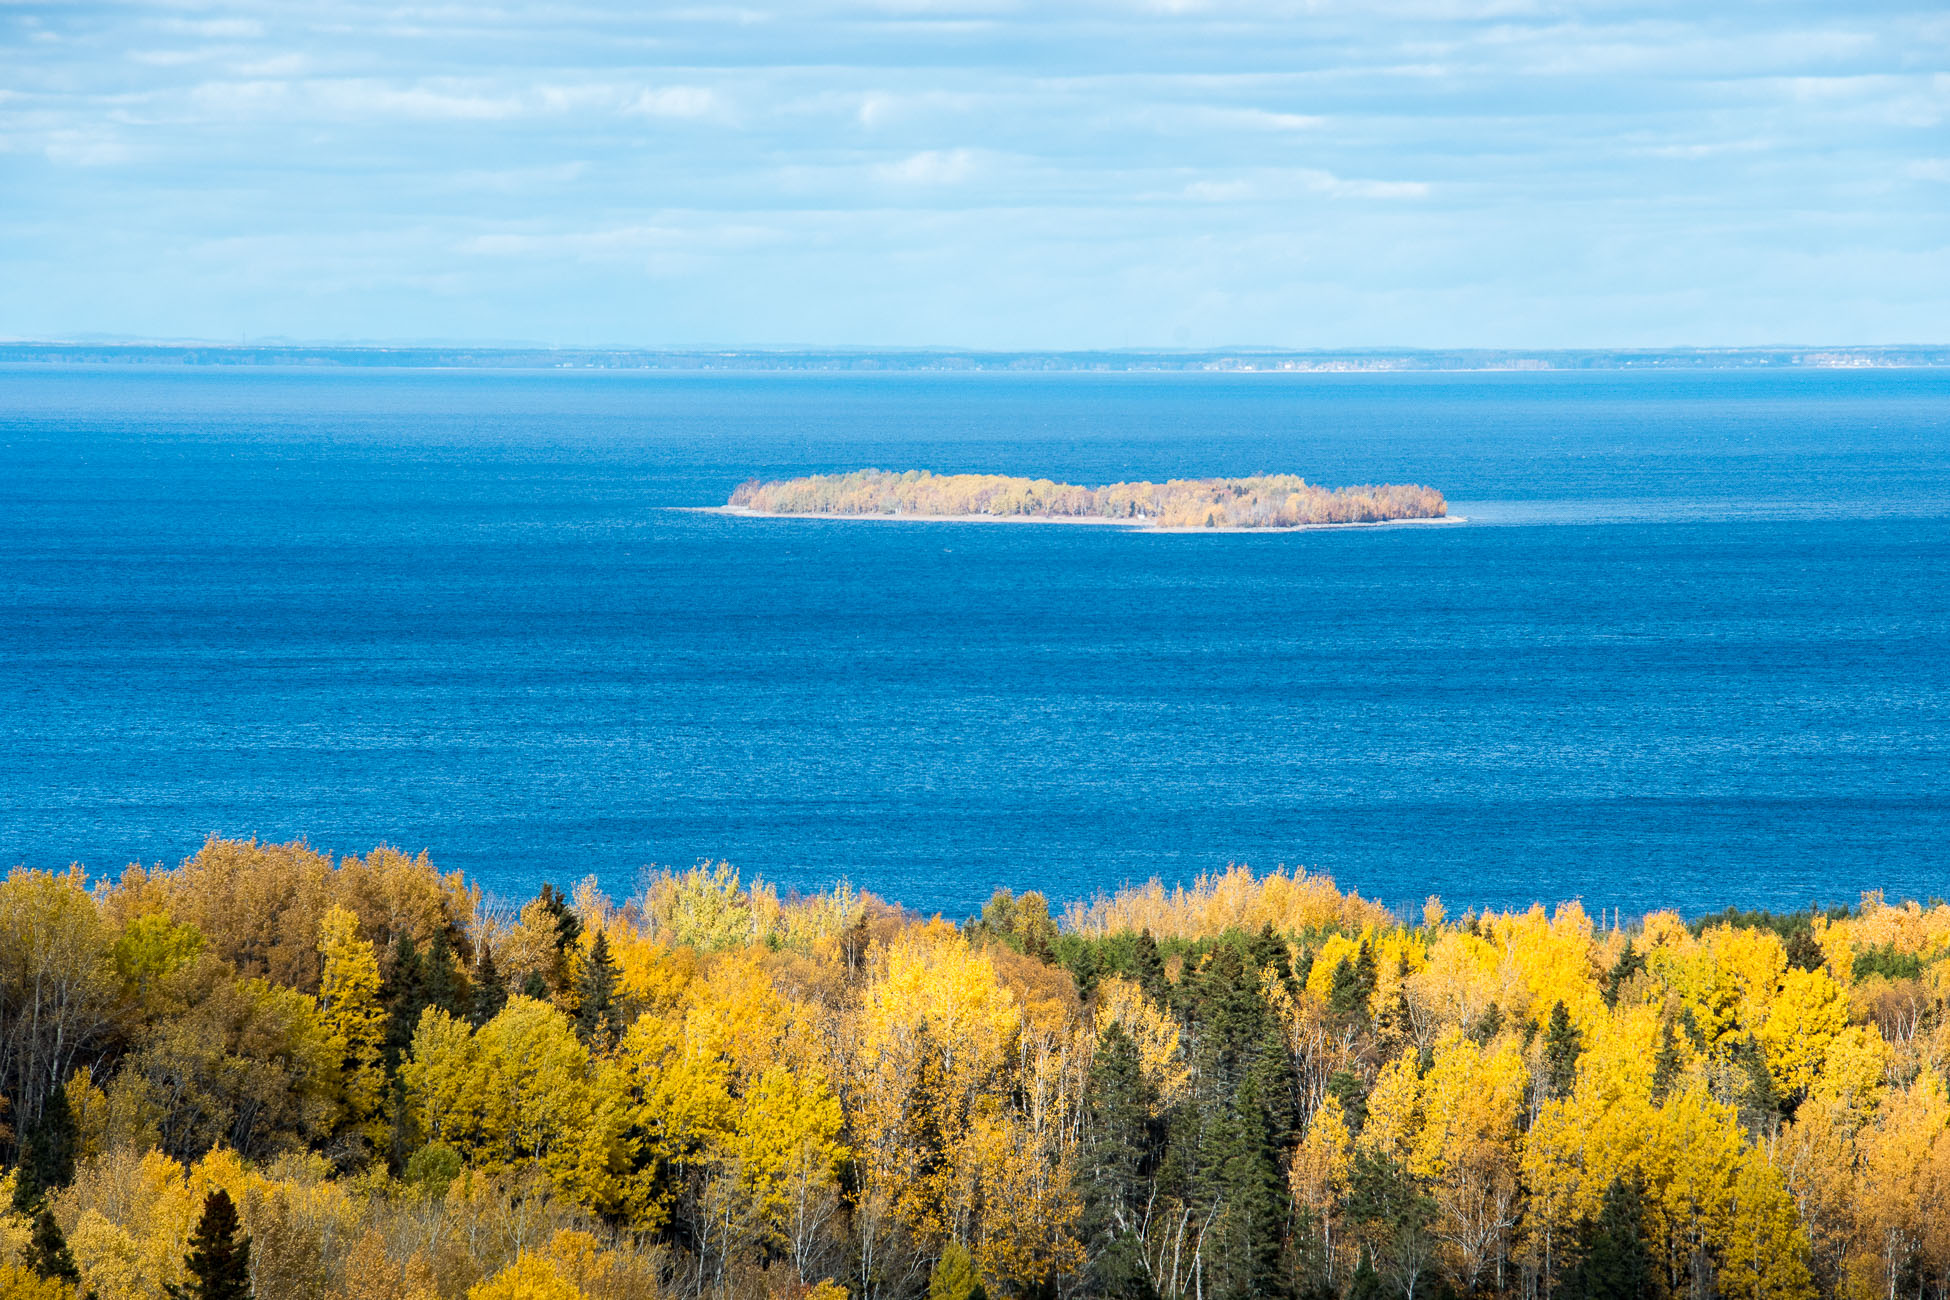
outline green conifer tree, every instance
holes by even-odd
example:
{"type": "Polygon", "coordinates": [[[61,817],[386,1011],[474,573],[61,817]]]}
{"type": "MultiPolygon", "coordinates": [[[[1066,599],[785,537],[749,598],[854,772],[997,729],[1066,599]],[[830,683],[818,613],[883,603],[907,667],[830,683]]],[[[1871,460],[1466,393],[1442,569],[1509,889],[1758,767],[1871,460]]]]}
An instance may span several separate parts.
{"type": "Polygon", "coordinates": [[[1563,1300],[1643,1300],[1654,1295],[1654,1261],[1645,1236],[1643,1190],[1635,1178],[1618,1177],[1607,1186],[1598,1216],[1579,1223],[1575,1260],[1559,1293],[1563,1300]]]}
{"type": "Polygon", "coordinates": [[[240,1234],[237,1212],[227,1192],[220,1188],[209,1193],[185,1257],[185,1270],[189,1279],[184,1285],[166,1285],[165,1290],[173,1300],[251,1300],[250,1238],[240,1234]]]}
{"type": "Polygon", "coordinates": [[[1148,928],[1139,933],[1133,945],[1130,977],[1148,996],[1161,1003],[1168,1002],[1170,990],[1162,957],[1153,935],[1148,928]]]}
{"type": "Polygon", "coordinates": [[[1155,1300],[1155,1290],[1143,1261],[1140,1226],[1162,1149],[1163,1132],[1155,1117],[1159,1101],[1155,1087],[1144,1075],[1136,1045],[1114,1021],[1101,1036],[1092,1064],[1085,1100],[1085,1124],[1074,1181],[1083,1207],[1079,1227],[1086,1258],[1085,1285],[1087,1293],[1111,1300],[1155,1300]]]}
{"type": "Polygon", "coordinates": [[[72,1284],[79,1287],[81,1276],[63,1235],[50,1209],[43,1205],[35,1216],[29,1242],[23,1250],[23,1261],[27,1267],[44,1279],[72,1284]]]}
{"type": "Polygon", "coordinates": [[[620,971],[612,955],[606,935],[599,931],[584,961],[579,987],[579,1004],[576,1032],[585,1045],[604,1048],[613,1047],[618,1031],[616,996],[620,981],[620,971]]]}
{"type": "Polygon", "coordinates": [[[410,933],[402,932],[395,940],[390,972],[381,991],[381,1002],[388,1012],[382,1059],[389,1074],[397,1071],[400,1060],[410,1045],[421,1014],[426,1005],[424,959],[410,933]]]}
{"type": "Polygon", "coordinates": [[[473,995],[470,1020],[477,1029],[492,1020],[504,1007],[508,996],[506,986],[497,968],[491,947],[483,941],[473,980],[473,995]]]}
{"type": "Polygon", "coordinates": [[[1601,992],[1607,1007],[1615,1009],[1619,995],[1624,985],[1636,974],[1645,969],[1645,960],[1628,937],[1625,947],[1616,961],[1601,981],[1601,992]]]}
{"type": "Polygon", "coordinates": [[[57,1086],[49,1090],[43,1103],[41,1114],[29,1128],[21,1146],[14,1195],[14,1207],[24,1214],[31,1214],[41,1206],[46,1192],[66,1186],[73,1180],[78,1137],[74,1119],[65,1088],[57,1086]]]}
{"type": "Polygon", "coordinates": [[[1682,1063],[1674,1023],[1667,1019],[1662,1025],[1661,1042],[1655,1058],[1650,1098],[1655,1105],[1663,1105],[1679,1073],[1682,1063]]]}
{"type": "Polygon", "coordinates": [[[1557,1099],[1568,1095],[1575,1082],[1577,1063],[1583,1051],[1582,1035],[1571,1019],[1566,1005],[1560,1000],[1553,1005],[1546,1034],[1544,1048],[1545,1083],[1550,1096],[1557,1099]]]}

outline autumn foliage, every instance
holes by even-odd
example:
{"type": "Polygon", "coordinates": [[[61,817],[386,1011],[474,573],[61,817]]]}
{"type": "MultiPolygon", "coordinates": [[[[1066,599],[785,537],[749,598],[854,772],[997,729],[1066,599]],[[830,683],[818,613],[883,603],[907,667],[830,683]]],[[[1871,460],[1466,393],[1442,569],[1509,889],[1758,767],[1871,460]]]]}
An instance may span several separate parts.
{"type": "Polygon", "coordinates": [[[1262,529],[1444,517],[1447,507],[1441,493],[1417,485],[1383,485],[1325,489],[1294,475],[1119,483],[1095,488],[1020,477],[972,474],[938,475],[928,471],[889,472],[871,469],[851,473],[742,484],[731,496],[729,506],[763,513],[881,516],[909,515],[1111,519],[1167,528],[1262,529]]]}
{"type": "Polygon", "coordinates": [[[1304,873],[1229,871],[1174,890],[1153,884],[1052,912],[1042,895],[1003,892],[963,924],[919,917],[850,889],[788,897],[721,864],[654,876],[620,905],[588,883],[504,910],[424,861],[387,850],[334,862],[307,848],[214,840],[184,865],[90,885],[81,875],[15,871],[0,885],[1,1297],[160,1299],[245,1272],[259,1300],[622,1300],[845,1300],[1397,1296],[1922,1297],[1950,1295],[1950,907],[1864,901],[1851,910],[1598,925],[1577,906],[1449,917],[1437,901],[1406,919],[1304,873]]]}

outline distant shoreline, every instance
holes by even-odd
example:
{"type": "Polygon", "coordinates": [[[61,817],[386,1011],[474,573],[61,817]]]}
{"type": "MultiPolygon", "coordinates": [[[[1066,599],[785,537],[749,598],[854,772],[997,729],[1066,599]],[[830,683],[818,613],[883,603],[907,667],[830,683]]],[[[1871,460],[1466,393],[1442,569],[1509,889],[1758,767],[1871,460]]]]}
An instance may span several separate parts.
{"type": "Polygon", "coordinates": [[[1083,516],[951,514],[769,512],[727,505],[667,508],[688,512],[760,519],[821,520],[850,522],[1063,525],[1084,525],[1154,533],[1189,534],[1265,534],[1337,529],[1380,528],[1409,525],[1439,525],[1467,523],[1467,517],[1448,515],[1430,518],[1286,525],[1273,527],[1160,527],[1141,520],[1083,516]]]}
{"type": "Polygon", "coordinates": [[[1278,348],[1006,350],[937,348],[553,347],[519,345],[154,342],[0,340],[0,367],[47,365],[174,365],[228,368],[260,366],[321,368],[721,372],[1190,374],[1315,376],[1396,374],[1744,370],[1906,370],[1950,367],[1950,343],[1586,349],[1465,348],[1283,349],[1278,348]]]}

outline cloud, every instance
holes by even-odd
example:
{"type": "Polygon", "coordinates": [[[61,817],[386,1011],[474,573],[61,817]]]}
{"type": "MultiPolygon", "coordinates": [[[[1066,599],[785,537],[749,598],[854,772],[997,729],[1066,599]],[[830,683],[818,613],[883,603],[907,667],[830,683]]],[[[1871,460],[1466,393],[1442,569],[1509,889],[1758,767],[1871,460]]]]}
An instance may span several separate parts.
{"type": "Polygon", "coordinates": [[[1202,180],[1190,183],[1183,190],[1184,197],[1204,202],[1237,202],[1256,197],[1257,191],[1250,182],[1240,180],[1224,181],[1202,180]]]}
{"type": "Polygon", "coordinates": [[[720,99],[712,90],[693,86],[674,85],[660,88],[641,90],[626,106],[624,112],[657,118],[696,119],[718,115],[723,108],[720,99]]]}
{"type": "Polygon", "coordinates": [[[932,149],[919,151],[895,162],[877,165],[875,175],[884,182],[896,185],[926,187],[957,185],[969,179],[978,167],[974,152],[965,147],[945,150],[932,149]]]}
{"type": "Polygon", "coordinates": [[[1950,182],[1950,158],[1937,158],[1916,161],[1911,163],[1906,170],[1909,178],[1921,180],[1950,182]]]}

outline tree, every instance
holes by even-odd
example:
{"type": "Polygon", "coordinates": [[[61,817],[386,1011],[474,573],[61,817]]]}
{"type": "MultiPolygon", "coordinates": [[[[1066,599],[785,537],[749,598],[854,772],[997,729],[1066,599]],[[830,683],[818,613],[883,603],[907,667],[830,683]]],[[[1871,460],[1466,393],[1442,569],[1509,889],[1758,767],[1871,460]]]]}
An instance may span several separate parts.
{"type": "Polygon", "coordinates": [[[1137,1046],[1119,1024],[1113,1022],[1102,1032],[1093,1061],[1085,1101],[1085,1126],[1074,1177],[1083,1207],[1080,1225],[1086,1261],[1086,1283],[1092,1294],[1121,1300],[1149,1300],[1157,1294],[1144,1257],[1144,1230],[1155,1198],[1148,1193],[1162,1152],[1163,1134],[1157,1117],[1160,1107],[1157,1089],[1146,1076],[1137,1046]]]}
{"type": "Polygon", "coordinates": [[[960,1242],[951,1240],[945,1247],[930,1275],[927,1292],[927,1300],[986,1300],[986,1292],[970,1252],[960,1242]]]}
{"type": "Polygon", "coordinates": [[[613,1047],[619,1030],[616,993],[620,982],[620,974],[605,934],[598,932],[584,961],[579,991],[580,1001],[577,1017],[577,1034],[585,1045],[605,1049],[613,1047]]]}
{"type": "Polygon", "coordinates": [[[42,1279],[80,1286],[81,1276],[65,1239],[49,1208],[43,1206],[35,1216],[29,1242],[23,1251],[23,1262],[42,1279]]]}
{"type": "Polygon", "coordinates": [[[1644,957],[1636,949],[1632,941],[1628,938],[1620,956],[1606,974],[1601,984],[1601,991],[1606,1008],[1615,1008],[1622,988],[1634,975],[1645,969],[1646,963],[1644,957]]]}
{"type": "Polygon", "coordinates": [[[1655,1057],[1650,1099],[1656,1106],[1664,1103],[1679,1075],[1683,1063],[1673,1022],[1668,1018],[1662,1025],[1660,1046],[1655,1057]]]}
{"type": "Polygon", "coordinates": [[[1566,1277],[1561,1294],[1568,1300],[1642,1300],[1653,1293],[1654,1261],[1644,1235],[1644,1196],[1642,1182],[1635,1176],[1614,1178],[1606,1188],[1598,1216],[1579,1223],[1576,1261],[1566,1277]]]}
{"type": "Polygon", "coordinates": [[[1350,1174],[1348,1217],[1358,1225],[1369,1255],[1405,1300],[1414,1300],[1416,1290],[1433,1266],[1438,1243],[1431,1230],[1439,1209],[1422,1185],[1399,1162],[1369,1150],[1357,1150],[1350,1174]]]}
{"type": "Polygon", "coordinates": [[[424,961],[411,934],[403,931],[395,939],[390,973],[386,978],[379,998],[386,1009],[384,1045],[384,1063],[389,1074],[396,1069],[401,1056],[411,1041],[420,1013],[426,1005],[424,961]]]}
{"type": "Polygon", "coordinates": [[[506,984],[498,971],[491,946],[483,940],[480,946],[480,956],[476,966],[470,1020],[477,1029],[492,1020],[505,1006],[508,995],[506,984]]]}
{"type": "Polygon", "coordinates": [[[381,1114],[385,1093],[382,1054],[385,1036],[385,1015],[379,1001],[382,977],[371,944],[358,936],[358,918],[347,908],[334,906],[322,921],[319,945],[323,966],[318,997],[320,1019],[340,1065],[342,1129],[376,1147],[385,1137],[385,1124],[381,1114]]]}
{"type": "Polygon", "coordinates": [[[14,1207],[24,1213],[31,1213],[40,1206],[47,1191],[67,1186],[74,1177],[77,1139],[75,1122],[65,1088],[56,1087],[47,1093],[39,1119],[30,1127],[23,1143],[14,1191],[14,1207]]]}
{"type": "Polygon", "coordinates": [[[1151,931],[1147,928],[1140,932],[1133,944],[1129,973],[1132,980],[1153,1000],[1162,1003],[1167,1000],[1169,991],[1163,960],[1151,931]]]}
{"type": "Polygon", "coordinates": [[[192,1236],[184,1262],[189,1281],[186,1285],[166,1285],[165,1290],[172,1300],[250,1300],[250,1238],[239,1234],[239,1221],[234,1204],[225,1189],[217,1188],[207,1195],[202,1214],[192,1236]]]}
{"type": "Polygon", "coordinates": [[[1583,1051],[1582,1034],[1571,1019],[1568,1009],[1560,999],[1553,1005],[1544,1042],[1544,1080],[1549,1097],[1560,1098],[1568,1095],[1576,1079],[1577,1063],[1583,1051]]]}
{"type": "Polygon", "coordinates": [[[1347,1022],[1366,1015],[1377,984],[1376,962],[1371,942],[1364,937],[1352,962],[1343,957],[1333,969],[1328,1001],[1329,1010],[1338,1021],[1347,1022]]]}

